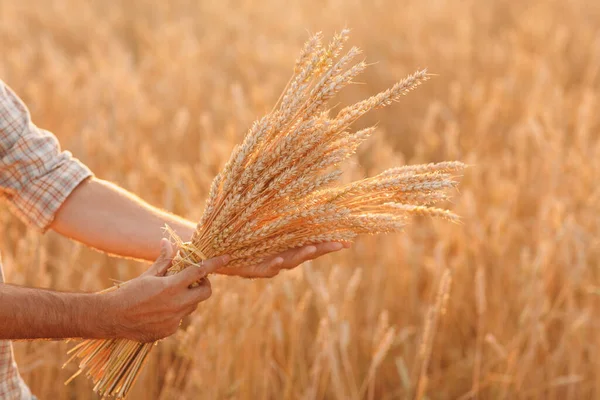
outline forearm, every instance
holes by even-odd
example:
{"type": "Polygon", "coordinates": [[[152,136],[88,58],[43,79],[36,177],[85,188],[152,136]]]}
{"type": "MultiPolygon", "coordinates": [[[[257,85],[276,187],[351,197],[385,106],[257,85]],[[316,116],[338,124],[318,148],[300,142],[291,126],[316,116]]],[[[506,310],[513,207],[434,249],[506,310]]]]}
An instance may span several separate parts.
{"type": "Polygon", "coordinates": [[[166,223],[184,240],[189,240],[196,226],[191,222],[151,206],[132,194],[108,182],[93,178],[81,184],[69,197],[58,212],[55,219],[50,228],[63,235],[105,252],[125,257],[144,259],[150,261],[156,259],[160,252],[159,246],[160,240],[163,236],[163,228],[166,223]]]}
{"type": "Polygon", "coordinates": [[[40,289],[35,289],[5,284],[0,284],[0,339],[31,339],[46,338],[50,339],[67,338],[110,338],[114,336],[111,322],[105,319],[110,318],[110,310],[105,300],[106,296],[99,294],[75,293],[66,293],[40,289]]]}

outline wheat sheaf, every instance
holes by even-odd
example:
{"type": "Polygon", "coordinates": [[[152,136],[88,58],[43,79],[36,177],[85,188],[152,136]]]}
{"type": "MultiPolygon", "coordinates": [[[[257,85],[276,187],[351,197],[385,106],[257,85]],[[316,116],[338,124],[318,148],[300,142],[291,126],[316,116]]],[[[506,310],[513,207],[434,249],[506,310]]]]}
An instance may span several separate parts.
{"type": "MultiPolygon", "coordinates": [[[[414,215],[438,217],[457,222],[457,216],[449,211],[431,206],[449,198],[450,190],[456,186],[457,173],[466,166],[456,161],[422,165],[403,166],[386,170],[376,176],[346,184],[340,184],[341,166],[374,131],[373,127],[352,131],[351,125],[368,111],[392,104],[427,80],[429,76],[425,70],[417,71],[381,93],[336,111],[328,106],[332,98],[367,68],[365,61],[355,61],[361,53],[355,46],[342,56],[342,50],[349,37],[349,30],[343,30],[324,46],[321,33],[314,35],[305,44],[296,62],[293,75],[272,111],[254,123],[241,144],[235,147],[228,162],[212,182],[204,213],[191,240],[181,245],[168,274],[176,273],[207,258],[228,254],[233,258],[228,268],[258,263],[268,257],[295,247],[329,241],[351,242],[359,235],[400,231],[414,215]]],[[[79,371],[72,378],[83,372],[95,382],[94,390],[101,396],[125,397],[139,374],[154,343],[139,343],[123,339],[83,341],[70,351],[73,359],[79,359],[79,371]]]]}

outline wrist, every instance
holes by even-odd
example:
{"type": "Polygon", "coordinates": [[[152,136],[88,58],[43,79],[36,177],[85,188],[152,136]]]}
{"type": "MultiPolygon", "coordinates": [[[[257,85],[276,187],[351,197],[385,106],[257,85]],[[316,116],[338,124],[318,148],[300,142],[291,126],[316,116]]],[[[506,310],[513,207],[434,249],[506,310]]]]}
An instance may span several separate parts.
{"type": "Polygon", "coordinates": [[[117,338],[119,333],[118,310],[118,297],[116,292],[112,291],[111,292],[97,293],[91,294],[93,307],[92,306],[93,314],[90,316],[92,323],[91,322],[92,330],[89,337],[93,338],[112,339],[117,338]]]}

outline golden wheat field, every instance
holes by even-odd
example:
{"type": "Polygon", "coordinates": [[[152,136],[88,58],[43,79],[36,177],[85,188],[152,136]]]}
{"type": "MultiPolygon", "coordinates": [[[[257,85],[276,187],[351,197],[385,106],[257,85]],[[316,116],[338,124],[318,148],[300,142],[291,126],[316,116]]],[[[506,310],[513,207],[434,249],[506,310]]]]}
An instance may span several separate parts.
{"type": "MultiPolygon", "coordinates": [[[[422,67],[436,76],[398,103],[368,115],[358,126],[377,124],[377,131],[346,168],[345,180],[371,176],[391,166],[457,159],[469,164],[450,208],[462,217],[461,224],[415,218],[403,234],[360,238],[350,250],[323,258],[268,280],[214,277],[212,298],[198,308],[187,331],[159,343],[129,398],[138,399],[600,399],[600,71],[600,3],[581,0],[483,1],[431,0],[219,1],[152,1],[0,0],[0,77],[27,102],[36,124],[55,133],[62,143],[101,178],[111,180],[156,205],[195,221],[201,216],[210,183],[254,120],[269,111],[285,86],[303,42],[317,30],[328,36],[346,27],[352,30],[351,44],[360,46],[371,65],[358,83],[341,92],[341,104],[368,97],[422,67]]],[[[0,249],[9,283],[66,290],[98,291],[143,272],[145,264],[108,257],[51,233],[43,235],[27,228],[3,208],[0,212],[0,249]]],[[[62,383],[77,370],[74,364],[61,369],[71,344],[57,342],[16,342],[15,350],[21,373],[40,400],[93,399],[92,385],[81,376],[67,387],[62,383]]]]}

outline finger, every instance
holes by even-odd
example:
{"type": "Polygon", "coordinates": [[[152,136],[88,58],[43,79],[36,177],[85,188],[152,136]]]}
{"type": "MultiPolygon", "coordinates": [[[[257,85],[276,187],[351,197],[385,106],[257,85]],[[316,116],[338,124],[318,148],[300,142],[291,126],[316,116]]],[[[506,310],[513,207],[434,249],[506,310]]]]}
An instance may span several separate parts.
{"type": "Polygon", "coordinates": [[[228,268],[223,268],[216,271],[214,272],[217,274],[229,276],[240,276],[245,277],[247,276],[243,273],[247,270],[246,267],[226,267],[228,268]]]}
{"type": "Polygon", "coordinates": [[[168,239],[161,239],[165,242],[166,255],[165,253],[166,262],[162,262],[158,265],[157,276],[164,276],[167,272],[168,269],[172,266],[172,262],[175,255],[178,250],[177,248],[173,248],[173,246],[168,239]]]}
{"type": "Polygon", "coordinates": [[[186,317],[188,316],[197,310],[198,307],[198,303],[194,304],[195,305],[190,306],[183,312],[182,317],[186,317]]]}
{"type": "Polygon", "coordinates": [[[195,282],[199,281],[211,273],[215,272],[216,270],[225,266],[230,260],[229,255],[225,255],[206,260],[199,266],[193,265],[189,266],[179,273],[173,275],[167,278],[171,280],[171,284],[176,284],[189,286],[195,282]]]}
{"type": "Polygon", "coordinates": [[[198,286],[190,288],[186,293],[186,302],[195,308],[198,304],[200,302],[207,300],[212,294],[212,287],[210,282],[208,278],[203,278],[200,282],[198,286]]]}
{"type": "MultiPolygon", "coordinates": [[[[315,245],[308,245],[301,247],[293,248],[279,254],[278,253],[278,257],[284,259],[283,263],[285,268],[296,266],[301,262],[302,258],[311,255],[315,250],[315,245]]],[[[264,270],[272,260],[267,260],[260,265],[264,270]]]]}
{"type": "Polygon", "coordinates": [[[317,247],[314,245],[310,245],[297,249],[296,251],[289,260],[285,264],[285,268],[293,268],[297,266],[306,260],[311,259],[317,251],[317,247]]]}
{"type": "Polygon", "coordinates": [[[190,305],[188,305],[182,310],[180,314],[181,320],[182,320],[181,325],[185,325],[189,324],[189,319],[188,321],[190,314],[191,314],[197,310],[199,306],[199,302],[195,302],[190,305]]]}
{"type": "Polygon", "coordinates": [[[294,268],[299,265],[307,261],[315,259],[323,255],[340,250],[344,247],[343,244],[336,242],[327,242],[314,245],[306,246],[302,248],[294,255],[289,263],[286,263],[285,268],[288,269],[294,268]]]}
{"type": "Polygon", "coordinates": [[[277,257],[266,261],[258,265],[254,270],[257,274],[253,274],[253,277],[267,277],[265,278],[274,277],[282,269],[291,269],[303,262],[303,259],[308,257],[316,251],[316,247],[312,244],[307,246],[291,249],[279,254],[277,257]]]}
{"type": "MultiPolygon", "coordinates": [[[[224,268],[216,272],[217,274],[229,276],[235,276],[245,278],[267,278],[275,276],[278,273],[272,273],[269,269],[267,262],[261,264],[252,266],[237,267],[229,268],[224,268]]],[[[277,269],[281,269],[280,267],[277,269]]]]}
{"type": "Polygon", "coordinates": [[[167,270],[171,265],[172,260],[173,256],[173,249],[171,243],[167,239],[163,238],[160,243],[160,254],[156,261],[154,262],[146,272],[146,274],[149,274],[153,276],[162,276],[167,270]]]}
{"type": "Polygon", "coordinates": [[[257,266],[256,270],[257,272],[257,277],[264,278],[271,278],[275,276],[279,273],[282,268],[285,260],[282,256],[278,256],[257,266]]]}
{"type": "Polygon", "coordinates": [[[342,250],[345,246],[341,243],[337,242],[326,242],[328,243],[323,243],[316,245],[317,250],[316,251],[312,256],[311,254],[311,259],[314,259],[324,255],[330,253],[342,250]]]}

